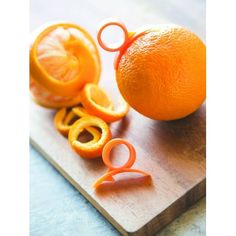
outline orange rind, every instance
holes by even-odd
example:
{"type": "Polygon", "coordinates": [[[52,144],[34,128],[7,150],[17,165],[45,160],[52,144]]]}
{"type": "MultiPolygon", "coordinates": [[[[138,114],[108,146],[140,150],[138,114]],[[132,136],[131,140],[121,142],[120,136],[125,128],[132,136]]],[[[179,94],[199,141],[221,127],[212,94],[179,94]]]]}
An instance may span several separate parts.
{"type": "Polygon", "coordinates": [[[59,24],[54,24],[43,29],[38,35],[32,44],[30,52],[30,73],[33,79],[44,88],[54,95],[69,97],[75,97],[78,93],[86,83],[97,83],[100,75],[100,59],[98,50],[91,36],[83,29],[77,25],[69,23],[57,23],[59,24]]]}
{"type": "Polygon", "coordinates": [[[98,29],[97,35],[97,39],[100,46],[105,50],[111,52],[115,52],[121,50],[123,46],[124,46],[127,41],[129,37],[129,35],[128,31],[126,27],[122,22],[117,20],[118,19],[112,18],[108,18],[101,22],[101,23],[98,29]],[[124,39],[123,39],[122,43],[116,43],[116,45],[107,45],[102,39],[102,34],[104,30],[111,26],[115,26],[120,28],[123,32],[124,39]]]}
{"type": "Polygon", "coordinates": [[[81,92],[81,102],[82,104],[89,114],[99,117],[104,120],[104,121],[109,123],[117,121],[121,119],[128,113],[129,109],[129,106],[122,98],[119,105],[117,109],[115,110],[110,109],[107,100],[101,99],[100,94],[103,94],[102,89],[98,86],[94,84],[86,84],[81,92]]]}
{"type": "Polygon", "coordinates": [[[136,32],[129,32],[124,23],[119,20],[115,18],[107,18],[101,22],[98,28],[97,35],[97,39],[99,44],[105,51],[112,52],[117,52],[114,62],[114,68],[117,69],[120,60],[122,55],[124,54],[126,50],[132,43],[136,39],[141,36],[148,32],[150,30],[143,30],[141,29],[136,32]],[[111,26],[115,26],[119,28],[123,33],[123,40],[121,40],[121,43],[119,42],[116,43],[111,45],[107,45],[102,39],[102,35],[104,31],[105,30],[111,26]]]}
{"type": "MultiPolygon", "coordinates": [[[[80,119],[80,118],[85,116],[87,114],[82,113],[78,114],[74,113],[73,110],[72,110],[68,112],[66,108],[61,108],[56,114],[54,118],[54,123],[58,131],[63,135],[67,137],[70,129],[71,128],[73,123],[71,124],[70,124],[75,118],[80,119]]],[[[97,142],[100,138],[101,135],[99,131],[96,129],[92,127],[87,127],[86,130],[88,132],[92,135],[93,139],[89,142],[86,144],[97,142]]]]}
{"type": "Polygon", "coordinates": [[[104,164],[108,167],[108,172],[106,173],[97,180],[92,186],[95,188],[99,187],[104,181],[114,181],[113,175],[114,176],[121,173],[128,172],[133,172],[141,174],[145,176],[150,176],[149,174],[141,170],[135,169],[131,169],[131,168],[134,163],[136,159],[136,152],[134,146],[124,139],[117,138],[109,141],[105,146],[102,153],[102,156],[104,164]],[[128,148],[129,152],[129,158],[125,164],[119,167],[114,167],[110,161],[110,153],[112,149],[116,146],[121,144],[125,145],[128,148]]]}
{"type": "Polygon", "coordinates": [[[89,114],[86,110],[86,109],[81,106],[77,106],[72,108],[73,113],[80,117],[88,116],[89,114]]]}
{"type": "Polygon", "coordinates": [[[88,115],[90,116],[85,116],[75,122],[70,129],[69,132],[68,136],[69,142],[72,147],[81,157],[90,159],[91,158],[95,158],[101,156],[103,148],[107,142],[111,139],[111,134],[109,126],[101,119],[97,117],[88,115]],[[100,139],[96,142],[90,143],[83,143],[78,140],[79,135],[83,132],[84,129],[87,129],[92,127],[90,126],[99,128],[101,131],[100,139]]]}
{"type": "Polygon", "coordinates": [[[183,118],[196,111],[203,103],[206,97],[206,47],[203,41],[194,33],[184,27],[173,24],[167,24],[147,25],[140,28],[133,32],[129,32],[124,24],[116,19],[108,19],[102,22],[98,31],[97,38],[99,45],[105,50],[109,52],[116,52],[116,56],[114,61],[114,65],[116,76],[116,80],[120,93],[129,105],[138,112],[145,116],[155,120],[175,120],[183,118]],[[110,26],[118,27],[123,32],[124,36],[122,42],[117,46],[110,45],[103,41],[102,37],[104,30],[108,31],[110,26]]]}

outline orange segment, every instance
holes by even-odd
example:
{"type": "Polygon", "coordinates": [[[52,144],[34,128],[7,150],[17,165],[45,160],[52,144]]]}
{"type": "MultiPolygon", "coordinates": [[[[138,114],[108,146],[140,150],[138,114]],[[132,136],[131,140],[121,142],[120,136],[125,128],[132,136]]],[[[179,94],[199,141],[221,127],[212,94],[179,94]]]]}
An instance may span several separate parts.
{"type": "Polygon", "coordinates": [[[109,103],[104,99],[101,99],[102,90],[97,85],[93,84],[86,84],[84,88],[81,93],[81,102],[88,112],[92,115],[98,116],[99,117],[105,121],[109,123],[116,121],[122,118],[127,114],[129,109],[129,105],[122,99],[120,103],[120,105],[117,110],[112,110],[108,108],[109,103]]]}
{"type": "Polygon", "coordinates": [[[69,131],[68,139],[72,147],[81,157],[86,158],[95,158],[101,156],[103,148],[107,142],[111,139],[111,134],[110,130],[108,126],[104,121],[97,117],[91,116],[86,116],[76,121],[72,126],[69,131]],[[82,132],[86,128],[93,126],[100,128],[102,132],[100,139],[96,142],[90,143],[83,143],[77,140],[79,136],[82,132]]]}
{"type": "Polygon", "coordinates": [[[80,94],[79,92],[77,96],[72,97],[66,96],[68,97],[63,97],[58,95],[54,95],[36,82],[35,81],[34,79],[30,78],[30,90],[32,97],[33,100],[40,105],[47,108],[54,108],[69,107],[74,106],[80,103],[81,99],[80,98],[80,94]]]}
{"type": "Polygon", "coordinates": [[[43,87],[53,94],[63,96],[75,96],[82,87],[87,83],[97,83],[100,75],[100,57],[96,46],[90,35],[83,29],[76,25],[68,23],[60,23],[49,26],[45,29],[37,36],[32,45],[30,53],[30,71],[33,78],[43,87]]]}

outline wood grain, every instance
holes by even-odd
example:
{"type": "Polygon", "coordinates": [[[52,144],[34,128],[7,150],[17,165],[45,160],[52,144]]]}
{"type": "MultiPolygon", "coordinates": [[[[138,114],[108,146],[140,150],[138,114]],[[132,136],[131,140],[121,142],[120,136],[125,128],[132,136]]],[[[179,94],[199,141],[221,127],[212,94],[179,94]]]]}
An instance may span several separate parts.
{"type": "MultiPolygon", "coordinates": [[[[124,180],[124,176],[120,176],[116,182],[104,184],[98,191],[94,191],[91,187],[92,183],[106,171],[106,167],[102,163],[101,159],[92,160],[88,161],[81,158],[71,150],[67,140],[56,131],[53,124],[54,111],[49,110],[42,108],[32,102],[30,115],[31,125],[30,135],[32,143],[59,172],[67,179],[101,212],[123,235],[150,235],[159,230],[199,199],[205,195],[205,106],[201,107],[197,112],[184,119],[171,122],[163,122],[151,120],[140,115],[133,110],[131,110],[127,117],[121,121],[111,125],[111,129],[114,137],[121,137],[126,139],[133,143],[136,148],[137,154],[137,158],[134,168],[139,168],[152,174],[152,181],[135,175],[124,175],[129,180],[124,180]]],[[[127,154],[125,149],[119,149],[119,154],[124,157],[127,154]]]]}
{"type": "MultiPolygon", "coordinates": [[[[124,137],[135,145],[137,153],[137,160],[134,166],[148,172],[152,175],[152,182],[134,175],[120,176],[115,184],[106,184],[99,191],[93,192],[91,184],[107,170],[101,160],[86,161],[72,151],[66,139],[55,130],[53,122],[54,111],[42,108],[31,102],[30,109],[30,132],[31,142],[56,169],[82,193],[123,235],[152,235],[171,221],[205,194],[205,106],[201,107],[197,112],[184,119],[171,122],[164,122],[154,121],[144,117],[132,110],[125,119],[111,125],[113,137],[124,137]],[[123,178],[129,178],[128,182],[123,178]]],[[[55,0],[49,1],[45,0],[39,1],[31,0],[31,30],[48,21],[65,20],[77,23],[88,30],[95,39],[97,24],[105,18],[111,16],[120,18],[131,31],[145,24],[166,23],[170,22],[188,27],[204,40],[205,34],[205,5],[203,1],[152,0],[148,1],[140,0],[130,0],[110,1],[106,0],[94,1],[70,0],[63,2],[55,0]]],[[[102,57],[102,74],[100,83],[115,99],[118,92],[114,77],[113,63],[114,55],[99,49],[102,57]]],[[[120,149],[115,153],[123,160],[127,154],[125,149],[120,149]]],[[[110,38],[115,37],[111,31],[110,38]]]]}

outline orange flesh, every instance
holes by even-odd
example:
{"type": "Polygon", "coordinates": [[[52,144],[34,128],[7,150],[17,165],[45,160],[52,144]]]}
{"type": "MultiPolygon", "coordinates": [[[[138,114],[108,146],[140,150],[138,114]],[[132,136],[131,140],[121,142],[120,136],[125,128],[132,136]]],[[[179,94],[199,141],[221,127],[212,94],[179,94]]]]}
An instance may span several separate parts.
{"type": "Polygon", "coordinates": [[[78,95],[73,97],[65,97],[57,95],[55,95],[51,93],[43,87],[40,85],[31,77],[30,80],[30,90],[32,97],[33,100],[40,105],[47,108],[57,108],[74,106],[80,103],[81,100],[79,92],[78,95]]]}
{"type": "Polygon", "coordinates": [[[65,44],[67,42],[73,40],[73,36],[71,36],[70,31],[72,29],[65,29],[62,27],[58,27],[52,31],[46,36],[42,40],[38,47],[38,53],[37,55],[40,62],[47,72],[56,79],[66,81],[73,79],[79,72],[79,59],[73,51],[73,48],[66,49],[65,44]]]}
{"type": "Polygon", "coordinates": [[[42,86],[54,95],[67,96],[75,96],[82,87],[88,82],[97,83],[100,75],[100,59],[98,51],[94,42],[90,35],[85,31],[76,25],[64,23],[61,23],[50,26],[42,31],[33,42],[30,53],[30,64],[31,76],[42,86]]]}
{"type": "Polygon", "coordinates": [[[50,32],[49,34],[44,37],[38,46],[37,55],[40,63],[51,76],[58,80],[67,81],[72,80],[78,75],[79,71],[79,54],[73,44],[79,39],[86,43],[87,47],[90,47],[92,53],[96,54],[96,51],[91,42],[78,30],[70,27],[66,28],[59,26],[50,32]]]}

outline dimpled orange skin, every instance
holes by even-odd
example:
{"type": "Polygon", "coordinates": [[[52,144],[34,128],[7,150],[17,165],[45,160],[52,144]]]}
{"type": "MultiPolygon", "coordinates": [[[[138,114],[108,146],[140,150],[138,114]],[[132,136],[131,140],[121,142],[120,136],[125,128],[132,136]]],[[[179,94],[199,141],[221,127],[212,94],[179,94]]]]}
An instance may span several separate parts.
{"type": "Polygon", "coordinates": [[[127,49],[120,59],[116,73],[116,77],[119,89],[125,100],[137,111],[147,117],[157,120],[173,120],[182,118],[190,114],[198,109],[204,101],[206,96],[206,52],[204,43],[193,33],[186,29],[176,25],[161,25],[151,29],[148,33],[137,38],[127,49]]]}

